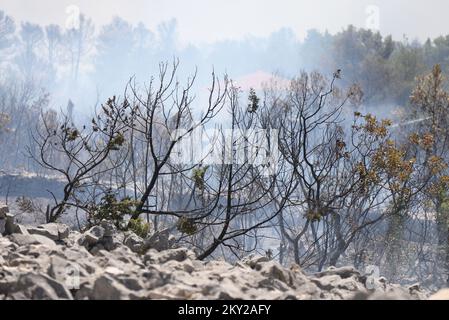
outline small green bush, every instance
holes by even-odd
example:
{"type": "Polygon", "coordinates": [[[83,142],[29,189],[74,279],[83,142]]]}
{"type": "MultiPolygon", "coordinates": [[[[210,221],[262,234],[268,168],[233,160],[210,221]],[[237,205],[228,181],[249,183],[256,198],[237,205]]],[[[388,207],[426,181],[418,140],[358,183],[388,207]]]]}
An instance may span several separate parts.
{"type": "Polygon", "coordinates": [[[133,232],[137,235],[142,238],[146,238],[148,235],[150,228],[150,224],[145,222],[140,218],[136,218],[138,219],[131,219],[129,222],[128,226],[128,230],[132,231],[133,232]]]}
{"type": "Polygon", "coordinates": [[[207,166],[203,167],[195,168],[193,171],[193,178],[195,185],[196,188],[201,191],[204,191],[205,187],[205,175],[209,167],[210,166],[207,166]]]}
{"type": "Polygon", "coordinates": [[[109,191],[105,195],[101,200],[99,205],[96,205],[90,208],[89,221],[91,225],[95,225],[99,224],[103,220],[112,221],[116,227],[121,230],[128,230],[128,224],[125,218],[134,214],[137,202],[127,197],[123,199],[118,200],[113,192],[109,191]]]}
{"type": "Polygon", "coordinates": [[[178,220],[177,227],[178,231],[179,231],[188,235],[192,235],[196,233],[197,231],[197,227],[194,220],[186,217],[182,217],[178,220]]]}

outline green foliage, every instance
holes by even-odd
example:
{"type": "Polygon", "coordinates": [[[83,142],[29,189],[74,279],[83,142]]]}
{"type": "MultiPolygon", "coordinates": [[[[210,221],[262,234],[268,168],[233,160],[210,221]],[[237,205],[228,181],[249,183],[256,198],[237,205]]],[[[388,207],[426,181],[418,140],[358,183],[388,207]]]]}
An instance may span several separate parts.
{"type": "Polygon", "coordinates": [[[125,138],[123,134],[121,133],[119,133],[109,141],[108,148],[111,150],[117,151],[123,145],[125,141],[125,138]]]}
{"type": "Polygon", "coordinates": [[[107,192],[105,196],[101,200],[100,204],[91,208],[90,213],[90,222],[94,225],[99,224],[103,220],[107,220],[113,222],[116,227],[122,230],[126,230],[128,224],[125,220],[126,216],[131,216],[135,211],[135,209],[137,202],[127,197],[119,201],[112,192],[107,192]]]}
{"type": "Polygon", "coordinates": [[[342,82],[349,85],[355,82],[360,85],[365,94],[364,103],[375,105],[381,102],[393,102],[403,106],[407,105],[411,91],[415,83],[415,78],[436,64],[440,64],[444,72],[449,71],[449,36],[442,36],[422,44],[405,38],[399,41],[393,40],[391,36],[383,36],[378,32],[349,26],[335,35],[323,34],[316,31],[310,31],[302,45],[301,56],[304,64],[318,69],[325,74],[330,74],[338,69],[342,69],[342,82]]]}
{"type": "Polygon", "coordinates": [[[67,141],[75,141],[79,136],[79,131],[76,129],[72,129],[68,128],[66,129],[67,137],[67,141]]]}
{"type": "Polygon", "coordinates": [[[90,221],[92,225],[97,225],[103,220],[112,221],[117,228],[123,231],[131,231],[142,238],[146,238],[150,230],[150,224],[145,222],[140,218],[127,220],[126,218],[133,215],[138,202],[127,197],[118,201],[115,195],[110,191],[103,197],[99,205],[92,208],[90,215],[90,221]]]}
{"type": "Polygon", "coordinates": [[[449,197],[446,195],[444,195],[442,196],[443,200],[441,206],[441,210],[445,212],[449,212],[449,197]]]}
{"type": "Polygon", "coordinates": [[[196,233],[197,231],[197,227],[194,220],[186,217],[182,217],[178,220],[177,227],[178,231],[179,231],[188,235],[192,235],[196,233]]]}
{"type": "Polygon", "coordinates": [[[199,189],[200,191],[204,191],[205,187],[205,175],[209,167],[210,166],[204,166],[206,167],[201,167],[193,169],[193,178],[195,185],[195,187],[199,189]]]}
{"type": "Polygon", "coordinates": [[[310,209],[306,214],[306,218],[308,221],[315,222],[320,222],[324,215],[322,211],[315,209],[310,209]]]}
{"type": "Polygon", "coordinates": [[[133,219],[129,220],[128,229],[129,230],[133,232],[137,235],[142,238],[146,238],[148,235],[150,228],[150,224],[145,222],[140,218],[136,218],[138,219],[133,219]]]}
{"type": "Polygon", "coordinates": [[[251,87],[249,94],[248,101],[249,99],[248,108],[249,109],[247,109],[249,113],[255,113],[259,107],[259,102],[260,100],[257,95],[254,89],[252,88],[251,87]]]}

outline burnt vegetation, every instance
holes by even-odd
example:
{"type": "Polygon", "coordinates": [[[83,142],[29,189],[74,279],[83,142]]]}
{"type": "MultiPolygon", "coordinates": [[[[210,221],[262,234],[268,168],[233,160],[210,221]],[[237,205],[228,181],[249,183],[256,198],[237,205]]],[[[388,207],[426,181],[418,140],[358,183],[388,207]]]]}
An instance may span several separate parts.
{"type": "MultiPolygon", "coordinates": [[[[0,145],[2,174],[17,169],[41,177],[58,180],[63,188],[49,191],[45,205],[25,194],[15,200],[23,214],[41,216],[45,222],[69,221],[77,229],[84,230],[106,219],[122,230],[131,230],[143,238],[162,230],[169,230],[178,244],[195,250],[200,260],[222,257],[232,261],[257,251],[286,265],[295,263],[307,270],[321,271],[330,266],[353,265],[361,269],[374,264],[392,281],[412,283],[418,281],[430,287],[446,285],[449,274],[449,145],[449,93],[445,76],[449,69],[440,53],[449,49],[449,39],[441,38],[418,45],[395,41],[372,32],[351,27],[334,36],[311,32],[305,42],[294,47],[305,56],[312,43],[319,42],[338,58],[332,59],[321,50],[322,71],[299,72],[282,85],[271,83],[259,90],[242,91],[227,75],[210,74],[206,99],[197,99],[197,73],[184,77],[178,61],[160,63],[157,71],[145,85],[138,85],[133,77],[122,91],[97,105],[88,121],[75,119],[72,106],[63,111],[49,106],[50,95],[37,84],[43,79],[49,83],[57,64],[68,62],[73,84],[80,78],[80,66],[90,51],[93,25],[89,19],[82,18],[83,28],[65,33],[56,26],[41,27],[24,22],[17,31],[13,20],[0,11],[0,55],[9,58],[7,71],[11,78],[1,77],[0,98],[0,145]],[[401,104],[400,113],[378,117],[375,108],[379,102],[401,104]],[[185,161],[194,144],[203,151],[185,161]],[[18,57],[11,54],[14,46],[20,48],[18,57]],[[83,46],[66,45],[76,41],[83,46]]],[[[102,57],[98,70],[106,75],[112,71],[108,61],[115,61],[109,29],[105,28],[99,36],[96,53],[102,57]]],[[[113,20],[117,30],[139,30],[120,20],[113,20]]]]}

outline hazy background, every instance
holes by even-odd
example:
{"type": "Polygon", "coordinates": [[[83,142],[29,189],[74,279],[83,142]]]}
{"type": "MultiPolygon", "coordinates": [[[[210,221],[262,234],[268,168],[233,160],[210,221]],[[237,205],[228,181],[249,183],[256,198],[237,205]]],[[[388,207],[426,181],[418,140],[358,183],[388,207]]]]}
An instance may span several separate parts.
{"type": "Polygon", "coordinates": [[[449,27],[448,11],[449,3],[443,0],[416,1],[396,0],[314,0],[241,1],[175,0],[162,1],[126,0],[38,0],[1,0],[0,7],[3,16],[0,20],[0,80],[8,86],[19,87],[25,84],[35,92],[40,91],[48,93],[48,108],[66,111],[69,99],[73,102],[74,120],[89,117],[95,107],[113,95],[122,95],[131,76],[140,84],[148,83],[158,72],[158,63],[179,58],[181,63],[178,81],[184,81],[198,68],[197,81],[194,89],[198,96],[195,107],[201,109],[213,69],[219,77],[227,74],[245,91],[252,87],[259,91],[275,74],[277,80],[282,83],[303,71],[317,70],[330,77],[336,69],[343,69],[343,85],[360,84],[365,93],[365,105],[376,105],[374,112],[383,113],[394,104],[405,105],[416,76],[428,71],[435,62],[449,67],[449,38],[441,37],[449,27]],[[80,29],[73,27],[74,16],[84,15],[84,22],[80,29]]]}
{"type": "Polygon", "coordinates": [[[185,78],[198,67],[197,89],[200,97],[207,87],[212,69],[219,74],[226,73],[244,89],[253,87],[257,89],[275,73],[281,80],[297,74],[301,69],[316,70],[331,75],[334,68],[343,68],[349,82],[364,80],[353,75],[337,61],[328,62],[329,57],[325,57],[328,44],[335,40],[327,36],[342,33],[350,25],[380,33],[384,36],[391,34],[397,42],[418,43],[441,36],[443,30],[449,30],[449,20],[445,18],[449,7],[448,2],[443,0],[416,1],[318,0],[314,1],[296,0],[263,1],[257,0],[236,1],[176,0],[163,1],[143,0],[57,0],[1,0],[0,9],[14,20],[17,42],[8,50],[0,51],[0,65],[12,60],[19,65],[25,65],[25,77],[32,77],[34,82],[50,93],[50,108],[65,109],[69,98],[74,102],[76,115],[89,114],[95,105],[114,94],[120,95],[131,75],[140,83],[148,82],[151,76],[158,72],[158,62],[179,58],[182,66],[181,78],[185,78]],[[91,28],[82,43],[83,48],[77,52],[77,40],[67,35],[73,21],[73,17],[78,11],[88,19],[91,28]],[[51,25],[59,25],[61,35],[51,61],[41,62],[41,57],[47,54],[49,43],[45,28],[51,25]],[[75,72],[73,70],[73,55],[79,55],[75,72]],[[43,30],[33,31],[34,26],[43,30]],[[314,34],[310,35],[310,30],[317,30],[314,34]]]}
{"type": "Polygon", "coordinates": [[[365,27],[367,18],[366,7],[374,4],[380,8],[380,31],[384,34],[391,34],[398,39],[405,34],[412,38],[423,40],[429,37],[433,38],[441,34],[443,30],[449,30],[449,20],[446,15],[449,10],[449,2],[444,0],[332,0],[279,0],[275,1],[259,0],[229,0],[225,1],[195,0],[167,0],[163,1],[147,0],[38,0],[1,0],[1,8],[20,21],[29,21],[41,24],[57,23],[63,26],[67,18],[66,8],[71,5],[76,5],[99,26],[109,23],[113,16],[119,15],[124,19],[131,22],[141,21],[150,28],[155,28],[160,22],[176,18],[179,28],[178,32],[180,45],[208,43],[225,39],[244,39],[247,35],[266,36],[283,27],[291,28],[299,38],[304,38],[309,29],[327,30],[332,33],[340,31],[350,23],[358,27],[365,27]]]}

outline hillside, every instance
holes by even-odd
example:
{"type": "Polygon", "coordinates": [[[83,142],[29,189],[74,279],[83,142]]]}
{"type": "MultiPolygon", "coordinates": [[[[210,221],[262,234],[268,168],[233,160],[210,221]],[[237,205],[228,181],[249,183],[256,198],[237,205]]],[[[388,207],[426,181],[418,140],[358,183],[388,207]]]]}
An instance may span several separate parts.
{"type": "Polygon", "coordinates": [[[184,248],[171,248],[169,235],[165,232],[153,235],[144,240],[130,232],[120,232],[111,224],[105,221],[82,234],[62,224],[47,224],[36,227],[15,224],[12,217],[3,211],[0,216],[0,230],[3,234],[0,238],[0,299],[228,299],[305,299],[309,300],[332,299],[426,299],[429,294],[421,290],[418,284],[407,288],[388,283],[384,278],[374,279],[371,291],[366,288],[368,277],[351,267],[335,268],[316,274],[306,274],[297,266],[286,268],[263,256],[252,255],[232,265],[224,261],[198,261],[193,252],[184,248]]]}

